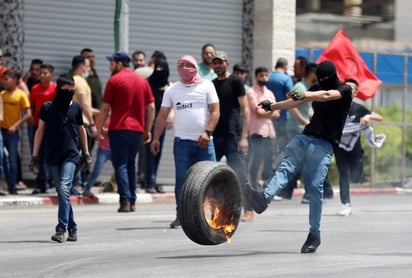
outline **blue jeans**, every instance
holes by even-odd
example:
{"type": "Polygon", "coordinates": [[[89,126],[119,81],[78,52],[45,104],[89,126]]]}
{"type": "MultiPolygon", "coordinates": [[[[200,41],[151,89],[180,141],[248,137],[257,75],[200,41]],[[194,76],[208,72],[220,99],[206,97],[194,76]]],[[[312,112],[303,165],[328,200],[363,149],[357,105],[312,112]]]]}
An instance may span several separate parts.
{"type": "Polygon", "coordinates": [[[115,172],[115,177],[118,187],[119,201],[121,205],[128,203],[134,205],[137,199],[136,192],[136,157],[141,145],[143,133],[129,130],[115,130],[113,131],[109,131],[109,136],[113,167],[115,172]]]}
{"type": "MultiPolygon", "coordinates": [[[[145,147],[145,176],[144,174],[145,182],[145,186],[148,187],[155,186],[157,182],[157,173],[161,157],[163,146],[165,135],[165,129],[160,136],[159,138],[160,146],[159,152],[155,155],[154,156],[150,149],[150,144],[146,144],[145,147]]],[[[154,125],[152,128],[152,134],[154,134],[154,125]]]]}
{"type": "Polygon", "coordinates": [[[58,217],[58,225],[56,226],[56,230],[66,230],[66,228],[77,230],[77,225],[74,220],[74,215],[72,207],[70,201],[70,191],[72,186],[72,182],[76,167],[76,164],[72,162],[63,162],[62,165],[49,165],[49,172],[55,185],[59,200],[58,217]]]}
{"type": "MultiPolygon", "coordinates": [[[[242,187],[246,190],[245,188],[248,184],[246,158],[244,153],[238,149],[239,136],[231,135],[226,136],[215,136],[213,140],[215,145],[216,157],[217,161],[221,160],[223,156],[226,156],[227,163],[234,171],[238,177],[242,187]]],[[[244,207],[245,210],[252,210],[252,206],[247,202],[245,200],[244,207]]]]}
{"type": "Polygon", "coordinates": [[[181,138],[175,136],[173,149],[175,165],[175,196],[176,204],[178,204],[179,197],[182,184],[186,173],[193,164],[200,161],[216,161],[215,150],[214,145],[212,139],[207,148],[199,148],[196,141],[179,139],[181,138]]]}
{"type": "Polygon", "coordinates": [[[16,186],[17,179],[18,157],[18,149],[19,135],[19,131],[12,134],[8,133],[6,129],[2,129],[3,142],[4,146],[7,150],[8,154],[8,167],[5,167],[6,180],[7,180],[9,192],[12,193],[17,193],[16,186]]]}
{"type": "MultiPolygon", "coordinates": [[[[45,192],[50,186],[50,179],[47,165],[45,160],[46,152],[46,138],[43,138],[42,143],[41,141],[40,147],[38,152],[39,164],[39,171],[36,178],[36,183],[38,188],[41,192],[45,192]]],[[[32,132],[36,132],[37,131],[37,127],[31,127],[32,132]]]]}
{"type": "Polygon", "coordinates": [[[320,224],[322,211],[323,195],[323,186],[324,180],[327,174],[333,152],[332,144],[328,141],[323,139],[311,137],[303,134],[300,134],[295,136],[287,146],[285,152],[285,156],[278,167],[274,175],[263,191],[270,201],[274,196],[292,180],[298,172],[302,172],[304,176],[306,190],[308,190],[310,203],[309,205],[310,209],[309,216],[310,232],[314,234],[320,234],[320,224]]]}
{"type": "Polygon", "coordinates": [[[104,165],[107,160],[111,160],[111,151],[106,149],[98,148],[95,162],[93,170],[90,175],[88,179],[87,184],[85,190],[90,190],[97,179],[104,165]]]}

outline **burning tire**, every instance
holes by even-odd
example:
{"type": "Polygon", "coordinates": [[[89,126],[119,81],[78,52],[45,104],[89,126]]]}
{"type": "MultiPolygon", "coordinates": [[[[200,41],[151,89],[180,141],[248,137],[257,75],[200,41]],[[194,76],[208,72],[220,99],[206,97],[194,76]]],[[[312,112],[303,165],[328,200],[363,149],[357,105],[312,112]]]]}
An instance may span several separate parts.
{"type": "Polygon", "coordinates": [[[202,245],[216,245],[230,240],[238,225],[242,208],[242,195],[240,183],[234,171],[227,165],[223,163],[207,161],[202,161],[193,165],[186,174],[184,182],[181,189],[178,207],[178,211],[182,227],[186,235],[193,241],[202,245]]]}

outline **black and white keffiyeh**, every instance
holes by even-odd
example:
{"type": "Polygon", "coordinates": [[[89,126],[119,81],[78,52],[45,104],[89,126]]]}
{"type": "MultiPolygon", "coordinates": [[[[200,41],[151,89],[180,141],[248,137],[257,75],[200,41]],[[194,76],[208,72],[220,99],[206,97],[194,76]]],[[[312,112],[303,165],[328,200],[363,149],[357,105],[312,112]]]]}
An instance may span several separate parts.
{"type": "Polygon", "coordinates": [[[351,151],[359,138],[361,132],[363,132],[369,146],[375,148],[381,148],[386,138],[386,134],[374,134],[374,130],[372,126],[368,125],[362,125],[359,123],[347,122],[344,127],[339,147],[347,151],[351,151]]]}

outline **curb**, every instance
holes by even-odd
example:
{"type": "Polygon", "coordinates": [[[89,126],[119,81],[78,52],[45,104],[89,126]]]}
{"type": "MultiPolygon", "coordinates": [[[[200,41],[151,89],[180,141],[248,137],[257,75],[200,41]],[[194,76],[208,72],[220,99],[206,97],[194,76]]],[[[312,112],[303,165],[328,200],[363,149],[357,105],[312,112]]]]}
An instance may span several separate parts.
{"type": "MultiPolygon", "coordinates": [[[[406,193],[412,193],[412,189],[408,189],[395,187],[391,187],[389,188],[351,188],[350,191],[351,195],[368,195],[385,194],[406,193]]],[[[295,189],[293,193],[293,197],[301,197],[305,194],[303,193],[305,192],[303,188],[297,188],[299,189],[295,189]]],[[[339,195],[339,189],[333,189],[334,193],[334,195],[339,195]]]]}
{"type": "MultiPolygon", "coordinates": [[[[30,196],[8,195],[6,196],[0,196],[0,207],[15,206],[25,206],[48,205],[58,205],[58,196],[30,196]]],[[[100,193],[102,194],[97,194],[93,197],[71,196],[70,199],[72,205],[79,205],[102,204],[119,204],[119,197],[117,193],[100,193]]],[[[174,193],[153,194],[143,193],[137,193],[137,203],[140,204],[157,202],[170,201],[175,200],[174,193]]]]}
{"type": "MultiPolygon", "coordinates": [[[[6,196],[0,196],[0,207],[15,206],[25,206],[48,205],[58,205],[58,196],[44,196],[10,195],[6,196]]],[[[119,198],[117,193],[101,193],[96,195],[93,197],[71,196],[70,198],[72,205],[110,204],[118,204],[119,198]]],[[[412,188],[389,187],[391,188],[351,188],[351,195],[367,195],[390,194],[412,194],[412,188]]],[[[175,202],[175,193],[169,192],[160,194],[160,193],[151,194],[138,192],[137,195],[137,203],[140,204],[158,202],[175,202]]],[[[302,197],[305,189],[299,188],[294,190],[293,197],[302,197]]],[[[334,188],[334,195],[339,195],[339,190],[334,188]]]]}

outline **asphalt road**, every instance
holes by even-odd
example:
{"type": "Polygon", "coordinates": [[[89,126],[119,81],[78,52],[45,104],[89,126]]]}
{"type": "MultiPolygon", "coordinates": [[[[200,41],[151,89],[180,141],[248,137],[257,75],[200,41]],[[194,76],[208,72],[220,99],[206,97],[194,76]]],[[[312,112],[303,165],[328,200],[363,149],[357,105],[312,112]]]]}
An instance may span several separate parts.
{"type": "Polygon", "coordinates": [[[307,236],[308,224],[308,206],[300,204],[300,199],[272,203],[265,213],[256,217],[254,222],[240,224],[230,243],[213,246],[204,246],[191,242],[181,229],[169,229],[168,224],[174,219],[175,207],[173,202],[140,204],[135,213],[119,214],[115,205],[75,205],[74,210],[79,227],[78,242],[55,243],[50,240],[57,220],[57,206],[0,207],[0,277],[346,277],[412,277],[412,195],[388,195],[352,196],[353,214],[349,217],[341,217],[336,215],[340,208],[338,199],[329,200],[325,203],[322,221],[322,243],[316,254],[300,254],[300,248],[307,236]]]}

